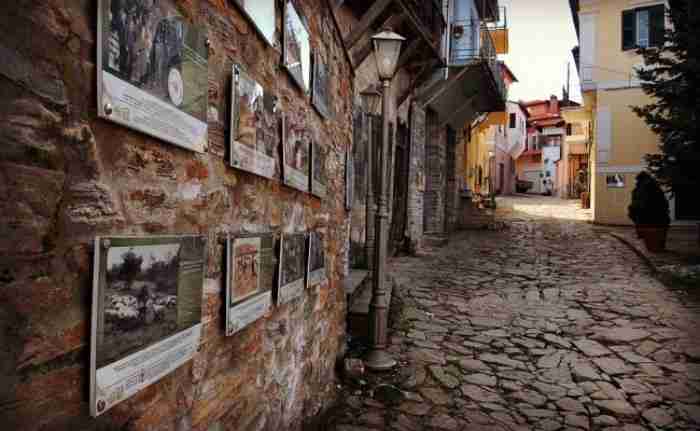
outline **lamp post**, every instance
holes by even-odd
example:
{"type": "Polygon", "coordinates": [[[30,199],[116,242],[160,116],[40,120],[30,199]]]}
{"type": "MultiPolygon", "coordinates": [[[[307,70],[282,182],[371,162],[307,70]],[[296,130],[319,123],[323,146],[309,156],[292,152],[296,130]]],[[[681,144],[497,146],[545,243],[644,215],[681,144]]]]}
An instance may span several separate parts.
{"type": "Polygon", "coordinates": [[[373,118],[379,114],[379,108],[381,101],[381,94],[375,86],[370,86],[360,93],[365,118],[367,119],[368,129],[367,151],[366,158],[367,173],[366,210],[366,224],[365,255],[367,262],[367,267],[370,272],[374,269],[374,256],[375,236],[374,221],[376,214],[376,203],[374,193],[374,185],[373,183],[375,174],[374,163],[374,153],[376,143],[373,142],[374,133],[373,130],[373,118]]]}
{"type": "Polygon", "coordinates": [[[389,148],[389,129],[390,91],[391,81],[395,73],[402,43],[405,39],[390,30],[386,29],[372,37],[374,52],[379,78],[382,83],[382,137],[379,164],[379,171],[377,176],[378,186],[377,213],[375,217],[375,234],[376,238],[374,254],[374,264],[372,274],[372,299],[370,303],[370,328],[371,348],[364,360],[369,369],[378,371],[389,370],[395,366],[396,362],[386,351],[389,301],[385,284],[388,234],[388,219],[387,180],[389,148]]]}

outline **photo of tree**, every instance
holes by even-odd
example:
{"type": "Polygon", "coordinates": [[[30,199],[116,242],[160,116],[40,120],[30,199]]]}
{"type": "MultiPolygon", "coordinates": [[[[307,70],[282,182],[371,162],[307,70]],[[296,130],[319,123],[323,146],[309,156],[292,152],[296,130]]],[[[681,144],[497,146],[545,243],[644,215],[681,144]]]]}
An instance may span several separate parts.
{"type": "Polygon", "coordinates": [[[325,259],[324,238],[322,233],[318,232],[311,232],[309,235],[309,252],[308,261],[309,285],[317,283],[326,277],[325,274],[325,259]]]}
{"type": "Polygon", "coordinates": [[[327,162],[328,148],[325,146],[318,143],[314,142],[312,146],[312,193],[319,197],[325,197],[326,193],[327,175],[327,162]]]}
{"type": "Polygon", "coordinates": [[[157,241],[151,244],[140,241],[133,245],[116,245],[108,249],[104,265],[104,285],[100,286],[102,302],[101,329],[98,338],[96,361],[98,368],[111,363],[151,345],[196,323],[201,320],[201,301],[203,249],[198,240],[181,241],[176,238],[171,241],[157,241]]]}
{"type": "Polygon", "coordinates": [[[327,65],[320,54],[314,56],[313,78],[312,87],[312,104],[321,115],[327,119],[332,117],[330,81],[329,70],[327,65]]]}

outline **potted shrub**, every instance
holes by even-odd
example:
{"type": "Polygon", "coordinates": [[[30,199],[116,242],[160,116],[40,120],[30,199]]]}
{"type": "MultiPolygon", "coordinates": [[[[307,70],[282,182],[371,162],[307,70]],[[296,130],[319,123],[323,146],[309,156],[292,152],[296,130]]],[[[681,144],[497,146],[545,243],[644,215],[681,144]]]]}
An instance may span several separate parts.
{"type": "Polygon", "coordinates": [[[635,188],[633,190],[631,203],[628,207],[628,217],[634,222],[636,233],[638,238],[642,238],[640,223],[640,215],[642,211],[641,207],[644,202],[642,195],[647,187],[649,182],[653,181],[653,177],[646,171],[642,171],[636,178],[635,188]]]}
{"type": "Polygon", "coordinates": [[[659,252],[665,249],[666,240],[668,229],[670,224],[669,205],[665,195],[658,183],[652,176],[645,172],[641,172],[637,177],[636,185],[632,195],[632,202],[628,209],[628,213],[634,222],[648,250],[652,252],[659,252]]]}

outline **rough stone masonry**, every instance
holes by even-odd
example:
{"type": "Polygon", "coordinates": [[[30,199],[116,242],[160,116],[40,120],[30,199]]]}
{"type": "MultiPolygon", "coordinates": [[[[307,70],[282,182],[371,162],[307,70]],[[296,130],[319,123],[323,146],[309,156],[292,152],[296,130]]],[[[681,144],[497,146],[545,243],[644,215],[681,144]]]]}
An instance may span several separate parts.
{"type": "Polygon", "coordinates": [[[308,22],[313,50],[324,55],[330,66],[334,119],[325,122],[280,68],[280,51],[266,45],[230,0],[175,0],[185,19],[207,28],[210,41],[209,66],[208,151],[199,155],[96,117],[96,48],[97,6],[94,0],[22,0],[0,3],[0,228],[0,419],[2,429],[39,430],[302,429],[335,400],[333,366],[341,348],[344,331],[345,301],[341,281],[349,219],[344,209],[344,154],[352,139],[353,78],[326,0],[301,0],[295,3],[308,22]],[[202,345],[194,360],[95,420],[88,416],[92,241],[96,235],[139,235],[201,233],[210,239],[205,283],[202,345]],[[232,338],[224,338],[222,300],[222,237],[228,233],[254,230],[288,231],[319,229],[325,234],[329,284],[293,303],[279,308],[232,338]],[[227,152],[230,79],[232,64],[239,63],[267,89],[277,93],[283,110],[305,113],[316,139],[330,146],[328,196],[321,201],[281,185],[228,167],[227,152]]]}

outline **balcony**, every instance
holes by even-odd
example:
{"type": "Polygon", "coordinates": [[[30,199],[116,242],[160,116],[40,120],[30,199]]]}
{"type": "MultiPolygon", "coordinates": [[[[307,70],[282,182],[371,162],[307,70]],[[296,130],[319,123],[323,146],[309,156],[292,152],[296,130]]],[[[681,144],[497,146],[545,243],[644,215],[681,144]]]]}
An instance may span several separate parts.
{"type": "Polygon", "coordinates": [[[456,130],[460,130],[480,113],[506,111],[507,92],[500,65],[497,60],[497,53],[492,36],[486,25],[474,20],[469,21],[455,21],[451,27],[451,51],[448,66],[447,79],[428,86],[420,91],[418,98],[437,112],[443,120],[444,124],[448,124],[456,130]]]}
{"type": "Polygon", "coordinates": [[[498,0],[474,0],[480,17],[483,22],[499,22],[499,13],[498,0]]]}
{"type": "Polygon", "coordinates": [[[509,33],[506,7],[499,7],[499,18],[497,22],[487,23],[487,27],[493,40],[497,54],[508,54],[509,50],[509,33]]]}

